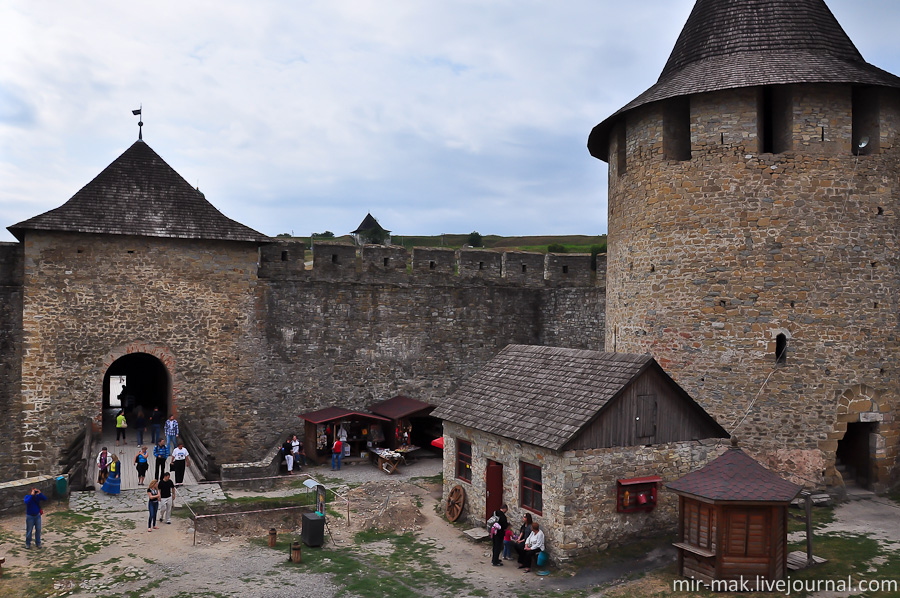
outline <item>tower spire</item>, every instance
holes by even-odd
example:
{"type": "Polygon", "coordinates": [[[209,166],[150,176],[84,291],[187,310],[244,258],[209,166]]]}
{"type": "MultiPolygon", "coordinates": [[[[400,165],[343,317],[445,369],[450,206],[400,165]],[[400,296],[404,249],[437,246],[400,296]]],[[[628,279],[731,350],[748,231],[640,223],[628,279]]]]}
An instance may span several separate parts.
{"type": "Polygon", "coordinates": [[[140,118],[142,114],[142,103],[140,108],[136,110],[132,110],[133,115],[139,116],[139,123],[138,121],[139,129],[139,135],[138,139],[142,141],[142,129],[143,123],[141,118],[140,118]]]}

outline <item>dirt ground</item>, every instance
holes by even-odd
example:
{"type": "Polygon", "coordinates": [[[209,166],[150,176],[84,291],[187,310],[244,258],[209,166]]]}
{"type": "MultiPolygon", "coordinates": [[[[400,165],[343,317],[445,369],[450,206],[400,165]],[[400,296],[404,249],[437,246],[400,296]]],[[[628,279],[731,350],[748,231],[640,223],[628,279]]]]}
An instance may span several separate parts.
{"type": "MultiPolygon", "coordinates": [[[[180,515],[149,534],[146,530],[146,512],[74,514],[64,506],[48,505],[45,516],[44,550],[24,550],[24,516],[7,517],[0,520],[0,557],[6,557],[0,587],[0,597],[41,596],[139,596],[143,598],[200,596],[289,597],[331,598],[335,596],[350,596],[338,574],[306,572],[303,567],[284,568],[286,557],[263,545],[268,524],[260,519],[255,529],[219,530],[214,534],[200,534],[195,546],[192,521],[180,515]]],[[[330,504],[328,549],[348,549],[363,560],[391,548],[385,541],[355,544],[355,534],[371,528],[413,534],[433,548],[435,563],[444,573],[467,584],[467,589],[443,592],[438,590],[428,595],[511,597],[525,595],[632,596],[663,595],[671,576],[643,572],[672,564],[673,552],[663,547],[651,550],[646,558],[637,558],[628,566],[595,563],[578,571],[557,571],[546,578],[521,572],[511,560],[502,567],[491,567],[488,541],[475,542],[463,535],[463,528],[449,523],[438,513],[440,485],[421,480],[400,480],[387,478],[344,490],[351,501],[350,519],[334,514],[346,508],[336,501],[330,504]]],[[[900,552],[898,504],[882,499],[841,505],[835,512],[835,520],[827,525],[827,532],[870,533],[887,549],[900,552]]]]}

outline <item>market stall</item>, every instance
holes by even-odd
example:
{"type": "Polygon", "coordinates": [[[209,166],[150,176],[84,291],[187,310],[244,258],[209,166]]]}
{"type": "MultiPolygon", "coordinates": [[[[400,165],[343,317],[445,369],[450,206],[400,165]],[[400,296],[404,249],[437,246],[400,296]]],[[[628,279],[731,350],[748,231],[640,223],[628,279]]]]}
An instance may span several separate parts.
{"type": "Polygon", "coordinates": [[[436,436],[442,436],[442,421],[429,415],[435,407],[424,402],[402,395],[398,395],[384,401],[372,405],[368,408],[372,413],[389,419],[390,423],[385,425],[385,442],[387,447],[396,450],[405,446],[429,446],[430,441],[436,436]]]}
{"type": "Polygon", "coordinates": [[[328,407],[320,410],[300,415],[305,421],[304,444],[307,459],[318,465],[331,460],[331,447],[336,439],[341,439],[343,446],[344,460],[351,461],[358,459],[367,459],[369,449],[385,441],[383,425],[391,421],[384,417],[362,411],[354,411],[338,407],[328,407]]]}

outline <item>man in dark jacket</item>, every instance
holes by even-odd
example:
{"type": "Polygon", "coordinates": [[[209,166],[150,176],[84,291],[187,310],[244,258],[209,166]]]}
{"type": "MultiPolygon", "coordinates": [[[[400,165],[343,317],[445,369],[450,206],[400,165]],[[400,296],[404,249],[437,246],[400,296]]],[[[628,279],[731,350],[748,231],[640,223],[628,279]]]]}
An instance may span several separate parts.
{"type": "Polygon", "coordinates": [[[508,520],[505,513],[508,511],[508,506],[504,503],[499,510],[495,511],[494,516],[497,516],[497,525],[495,523],[492,538],[492,562],[493,566],[502,566],[503,562],[499,559],[502,552],[505,532],[508,527],[508,520]],[[495,527],[499,524],[499,530],[495,527]]]}

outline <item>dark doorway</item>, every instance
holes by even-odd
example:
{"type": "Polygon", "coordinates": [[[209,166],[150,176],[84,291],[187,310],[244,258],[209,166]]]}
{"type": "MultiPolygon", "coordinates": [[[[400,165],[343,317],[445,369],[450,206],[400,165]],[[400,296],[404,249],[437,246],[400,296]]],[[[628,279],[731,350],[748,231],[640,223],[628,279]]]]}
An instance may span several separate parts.
{"type": "Polygon", "coordinates": [[[836,454],[836,466],[847,484],[855,483],[860,486],[869,489],[871,485],[871,457],[870,440],[871,434],[875,433],[875,423],[861,422],[847,423],[847,430],[843,438],[838,443],[836,454]]]}
{"type": "Polygon", "coordinates": [[[503,468],[502,464],[488,459],[486,473],[486,519],[490,518],[491,515],[503,505],[503,468]]]}
{"type": "Polygon", "coordinates": [[[115,424],[115,416],[120,408],[126,410],[126,418],[133,420],[135,414],[140,408],[147,417],[157,407],[167,416],[169,411],[171,391],[171,386],[169,374],[165,366],[158,358],[146,353],[133,353],[121,357],[112,364],[105,374],[103,384],[103,420],[104,429],[111,429],[115,424]],[[119,380],[125,382],[119,397],[111,396],[110,387],[118,388],[119,380]]]}

